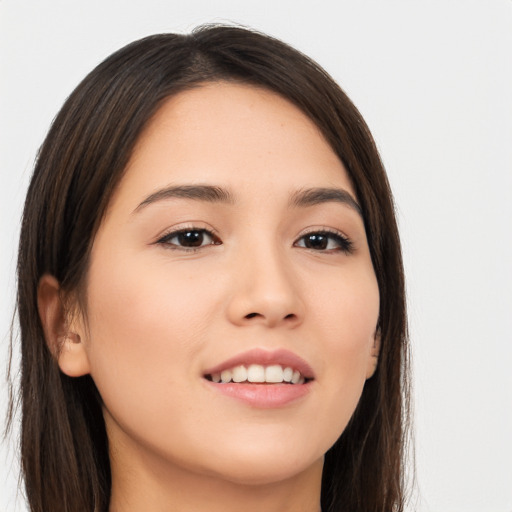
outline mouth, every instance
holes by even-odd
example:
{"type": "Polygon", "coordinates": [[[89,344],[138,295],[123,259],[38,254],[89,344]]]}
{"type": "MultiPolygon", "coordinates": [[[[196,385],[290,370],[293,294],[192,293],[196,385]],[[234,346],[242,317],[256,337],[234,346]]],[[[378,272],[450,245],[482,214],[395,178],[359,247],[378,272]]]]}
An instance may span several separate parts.
{"type": "Polygon", "coordinates": [[[292,352],[285,350],[270,351],[259,349],[255,349],[236,356],[206,371],[202,376],[213,389],[218,391],[222,394],[242,401],[252,406],[260,408],[273,408],[287,405],[308,394],[311,388],[311,383],[315,378],[313,371],[307,362],[292,352]]]}
{"type": "Polygon", "coordinates": [[[252,364],[250,365],[240,365],[230,368],[215,373],[207,374],[203,377],[212,382],[225,384],[230,383],[278,384],[301,385],[314,379],[303,376],[300,371],[292,367],[275,364],[266,366],[258,364],[252,364]]]}
{"type": "Polygon", "coordinates": [[[285,383],[290,384],[303,384],[314,379],[314,372],[311,366],[301,357],[286,349],[280,349],[272,351],[256,348],[237,355],[211,368],[207,369],[203,375],[206,379],[215,383],[260,383],[273,384],[285,383]]]}

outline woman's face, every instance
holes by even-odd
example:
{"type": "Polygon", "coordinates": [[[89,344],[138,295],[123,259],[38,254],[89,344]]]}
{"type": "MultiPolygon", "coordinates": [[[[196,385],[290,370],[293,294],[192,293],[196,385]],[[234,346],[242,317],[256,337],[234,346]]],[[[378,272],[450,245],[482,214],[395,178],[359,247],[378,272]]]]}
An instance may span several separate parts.
{"type": "Polygon", "coordinates": [[[378,287],[355,194],[343,165],[312,122],[300,110],[272,92],[244,85],[222,83],[206,85],[177,95],[164,104],[142,135],[94,242],[87,282],[87,324],[80,331],[88,368],[104,400],[104,415],[114,458],[130,457],[132,467],[163,467],[245,483],[277,481],[321,465],[324,454],[341,434],[356,407],[366,379],[373,373],[377,341],[375,333],[379,309],[378,287]]]}

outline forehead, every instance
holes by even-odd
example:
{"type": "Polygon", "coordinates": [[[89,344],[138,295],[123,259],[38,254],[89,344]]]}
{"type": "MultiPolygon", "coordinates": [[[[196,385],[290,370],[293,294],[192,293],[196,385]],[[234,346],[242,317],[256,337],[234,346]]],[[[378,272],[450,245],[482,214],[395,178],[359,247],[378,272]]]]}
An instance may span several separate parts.
{"type": "Polygon", "coordinates": [[[353,193],[353,189],[343,165],[312,120],[293,104],[277,94],[265,89],[247,85],[221,82],[205,84],[173,96],[164,103],[145,129],[137,143],[116,195],[142,195],[165,185],[187,183],[210,183],[230,189],[249,192],[253,195],[279,191],[292,193],[294,188],[340,186],[353,193]]]}

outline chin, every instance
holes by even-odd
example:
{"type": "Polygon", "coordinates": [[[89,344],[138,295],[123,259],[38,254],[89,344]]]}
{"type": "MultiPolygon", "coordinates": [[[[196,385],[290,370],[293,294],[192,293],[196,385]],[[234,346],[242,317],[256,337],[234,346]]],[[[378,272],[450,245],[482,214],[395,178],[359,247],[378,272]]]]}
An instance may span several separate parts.
{"type": "Polygon", "coordinates": [[[323,450],[307,450],[308,447],[296,443],[292,446],[286,443],[280,443],[278,447],[261,446],[261,442],[250,445],[224,450],[221,456],[218,452],[213,456],[202,457],[202,461],[209,461],[203,470],[211,475],[238,485],[260,485],[271,484],[287,480],[309,470],[313,467],[318,467],[320,471],[323,465],[323,450]]]}
{"type": "Polygon", "coordinates": [[[217,468],[213,471],[212,475],[237,485],[255,486],[270,485],[285,481],[314,468],[318,465],[320,472],[323,465],[323,456],[315,460],[301,461],[300,465],[289,461],[280,461],[275,459],[256,461],[251,460],[231,462],[227,467],[217,468]]]}

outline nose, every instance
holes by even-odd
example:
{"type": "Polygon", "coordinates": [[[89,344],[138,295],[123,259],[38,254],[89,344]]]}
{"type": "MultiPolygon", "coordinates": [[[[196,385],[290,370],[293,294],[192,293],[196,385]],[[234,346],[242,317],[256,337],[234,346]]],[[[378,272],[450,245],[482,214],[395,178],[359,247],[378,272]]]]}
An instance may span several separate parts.
{"type": "Polygon", "coordinates": [[[230,321],[237,325],[260,325],[268,327],[284,326],[290,328],[296,327],[302,323],[304,317],[305,307],[299,288],[297,276],[287,258],[276,249],[270,247],[260,248],[240,256],[233,269],[232,294],[228,303],[227,312],[230,321]]]}

